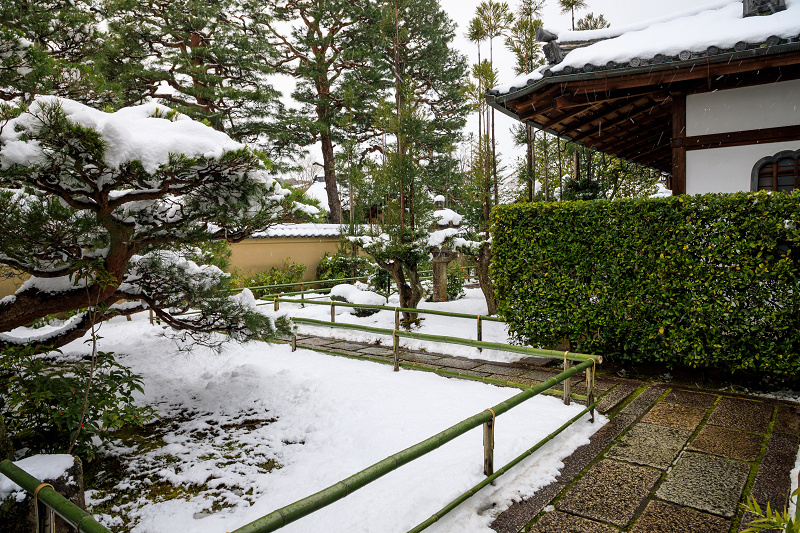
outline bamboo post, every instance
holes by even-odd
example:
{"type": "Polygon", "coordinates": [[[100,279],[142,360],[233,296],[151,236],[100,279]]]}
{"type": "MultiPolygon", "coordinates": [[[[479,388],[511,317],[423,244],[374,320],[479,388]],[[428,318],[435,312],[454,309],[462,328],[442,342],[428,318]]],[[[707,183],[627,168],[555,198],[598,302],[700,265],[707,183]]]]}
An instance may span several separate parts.
{"type": "Polygon", "coordinates": [[[296,351],[297,347],[297,336],[295,335],[293,335],[291,339],[291,346],[292,352],[296,351]]]}
{"type": "Polygon", "coordinates": [[[492,412],[492,419],[483,424],[483,434],[484,456],[484,473],[486,476],[490,476],[494,473],[493,464],[494,438],[494,426],[495,420],[494,411],[487,409],[492,412]]]}
{"type": "MultiPolygon", "coordinates": [[[[570,405],[571,385],[571,378],[566,378],[563,383],[563,400],[565,405],[570,405]]],[[[568,371],[571,367],[571,362],[567,358],[568,350],[564,355],[563,371],[568,371]]]]}
{"type": "Polygon", "coordinates": [[[274,310],[275,312],[279,311],[279,303],[278,298],[276,295],[274,298],[274,310]]]}
{"type": "Polygon", "coordinates": [[[586,401],[590,411],[590,422],[594,423],[595,419],[594,412],[594,407],[592,406],[594,402],[595,370],[594,365],[586,368],[587,399],[586,401]]]}
{"type": "Polygon", "coordinates": [[[154,325],[154,314],[152,309],[149,309],[149,322],[151,326],[154,325]]]}
{"type": "Polygon", "coordinates": [[[393,343],[394,365],[394,370],[395,372],[399,371],[399,338],[394,330],[392,335],[393,339],[393,343]]]}
{"type": "MultiPolygon", "coordinates": [[[[481,315],[477,315],[477,339],[478,341],[482,341],[482,326],[481,315]]],[[[482,348],[478,347],[478,351],[482,353],[482,348]]]]}
{"type": "Polygon", "coordinates": [[[395,307],[395,330],[399,329],[400,327],[399,308],[400,307],[395,307]]]}
{"type": "Polygon", "coordinates": [[[333,323],[335,323],[335,302],[333,301],[331,301],[330,309],[331,321],[333,323]]]}

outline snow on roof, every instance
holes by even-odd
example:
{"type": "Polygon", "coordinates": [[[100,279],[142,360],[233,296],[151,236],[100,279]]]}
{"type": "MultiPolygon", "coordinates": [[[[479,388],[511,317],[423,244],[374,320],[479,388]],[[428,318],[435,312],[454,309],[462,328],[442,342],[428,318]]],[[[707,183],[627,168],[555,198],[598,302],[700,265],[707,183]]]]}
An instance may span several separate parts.
{"type": "Polygon", "coordinates": [[[262,232],[253,233],[252,238],[289,238],[312,237],[338,237],[342,234],[348,232],[349,226],[337,224],[325,224],[302,223],[298,224],[282,224],[276,225],[262,232]]]}
{"type": "Polygon", "coordinates": [[[583,47],[573,48],[559,64],[543,66],[531,73],[520,76],[491,90],[490,94],[503,94],[516,91],[533,84],[547,76],[615,69],[689,60],[762,47],[766,42],[770,47],[788,42],[796,43],[800,37],[800,0],[786,0],[786,10],[766,16],[743,17],[742,0],[718,0],[701,6],[696,9],[669,17],[613,29],[567,32],[559,33],[556,42],[570,42],[603,39],[583,47]]]}

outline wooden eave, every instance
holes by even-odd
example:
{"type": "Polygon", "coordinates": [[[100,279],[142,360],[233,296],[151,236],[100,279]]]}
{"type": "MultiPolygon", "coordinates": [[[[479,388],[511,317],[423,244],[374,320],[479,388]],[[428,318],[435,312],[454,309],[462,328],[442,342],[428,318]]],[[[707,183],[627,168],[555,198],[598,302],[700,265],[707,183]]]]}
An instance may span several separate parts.
{"type": "Polygon", "coordinates": [[[501,95],[487,95],[487,102],[500,111],[516,119],[558,136],[667,173],[672,173],[672,140],[673,95],[695,93],[800,79],[800,43],[794,42],[785,45],[759,48],[688,60],[641,66],[545,77],[523,88],[501,95]]]}

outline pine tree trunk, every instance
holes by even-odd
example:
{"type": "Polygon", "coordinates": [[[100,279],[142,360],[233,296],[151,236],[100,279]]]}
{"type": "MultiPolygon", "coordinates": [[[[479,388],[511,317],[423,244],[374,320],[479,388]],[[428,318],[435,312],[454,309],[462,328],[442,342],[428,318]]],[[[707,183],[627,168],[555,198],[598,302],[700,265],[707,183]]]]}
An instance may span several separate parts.
{"type": "Polygon", "coordinates": [[[329,135],[322,133],[321,138],[324,174],[330,214],[331,222],[335,224],[342,224],[342,213],[341,202],[339,197],[336,178],[334,153],[332,141],[329,135]]]}

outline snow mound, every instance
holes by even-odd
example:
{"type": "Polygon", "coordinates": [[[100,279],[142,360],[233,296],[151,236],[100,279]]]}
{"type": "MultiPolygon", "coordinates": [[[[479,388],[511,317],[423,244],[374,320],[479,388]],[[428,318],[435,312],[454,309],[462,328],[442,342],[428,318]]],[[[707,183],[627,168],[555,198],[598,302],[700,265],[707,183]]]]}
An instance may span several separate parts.
{"type": "Polygon", "coordinates": [[[434,211],[434,216],[439,226],[448,226],[451,222],[455,227],[461,224],[463,216],[450,209],[443,209],[434,211]]]}
{"type": "Polygon", "coordinates": [[[338,296],[353,304],[368,305],[386,305],[386,298],[372,291],[362,290],[353,285],[347,284],[340,284],[331,288],[330,296],[338,296]]]}

